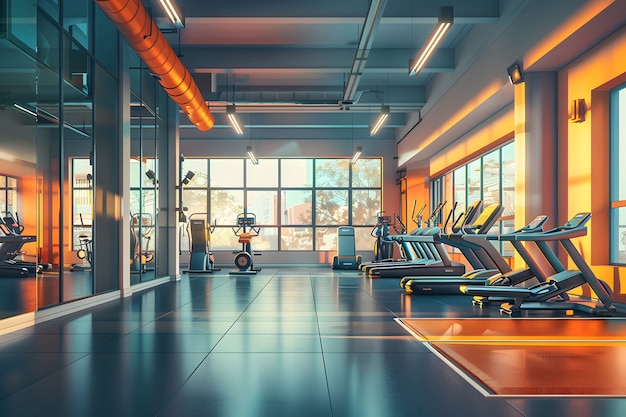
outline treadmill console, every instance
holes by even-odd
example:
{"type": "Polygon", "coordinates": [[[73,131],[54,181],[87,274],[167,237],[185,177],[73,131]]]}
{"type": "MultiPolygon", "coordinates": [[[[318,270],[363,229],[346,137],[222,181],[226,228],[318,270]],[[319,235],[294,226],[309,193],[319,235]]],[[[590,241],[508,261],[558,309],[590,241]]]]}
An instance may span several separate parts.
{"type": "Polygon", "coordinates": [[[517,231],[515,233],[530,233],[541,232],[544,225],[548,219],[548,215],[539,215],[533,219],[530,223],[517,231]]]}
{"type": "Polygon", "coordinates": [[[591,213],[589,212],[582,212],[577,214],[572,218],[564,225],[560,228],[568,230],[584,226],[590,219],[591,217],[591,213]]]}

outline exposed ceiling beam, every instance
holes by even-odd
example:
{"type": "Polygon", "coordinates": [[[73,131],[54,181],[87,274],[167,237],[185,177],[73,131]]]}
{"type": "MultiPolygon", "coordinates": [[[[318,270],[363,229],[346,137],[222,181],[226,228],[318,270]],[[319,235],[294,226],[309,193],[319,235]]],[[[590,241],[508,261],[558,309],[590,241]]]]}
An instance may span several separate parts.
{"type": "MultiPolygon", "coordinates": [[[[181,52],[183,56],[182,61],[191,68],[195,68],[195,73],[216,73],[231,72],[233,67],[244,73],[245,69],[260,70],[274,70],[278,71],[293,70],[314,70],[320,73],[335,73],[339,75],[344,74],[349,66],[354,50],[331,48],[249,48],[245,47],[221,48],[200,48],[183,48],[181,52]]],[[[369,52],[367,72],[377,72],[406,74],[409,60],[413,57],[414,53],[410,48],[398,48],[393,50],[383,49],[374,49],[369,52]]],[[[441,48],[436,51],[423,71],[439,72],[453,70],[455,66],[454,48],[441,48]]],[[[245,79],[238,75],[238,84],[245,83],[245,79]]],[[[341,77],[337,76],[337,82],[341,84],[341,77]]]]}
{"type": "MultiPolygon", "coordinates": [[[[363,10],[363,0],[317,0],[313,2],[260,2],[256,0],[238,0],[234,2],[220,2],[192,1],[188,0],[181,3],[185,6],[186,22],[189,17],[216,17],[220,18],[233,17],[260,17],[279,18],[302,17],[330,19],[337,18],[355,18],[355,11],[363,10]]],[[[427,17],[436,19],[442,2],[434,2],[430,0],[394,0],[388,4],[385,10],[385,17],[401,17],[412,16],[416,18],[427,17]]],[[[500,14],[500,0],[454,1],[455,13],[455,18],[472,18],[491,19],[498,18],[500,14]]]]}

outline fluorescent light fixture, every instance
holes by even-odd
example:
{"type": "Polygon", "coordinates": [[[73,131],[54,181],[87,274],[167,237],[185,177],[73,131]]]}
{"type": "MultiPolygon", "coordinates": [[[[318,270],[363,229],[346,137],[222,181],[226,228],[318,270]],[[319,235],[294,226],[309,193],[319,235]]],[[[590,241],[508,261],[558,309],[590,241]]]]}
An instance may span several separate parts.
{"type": "Polygon", "coordinates": [[[351,161],[351,164],[355,164],[358,160],[360,157],[362,153],[362,146],[357,146],[356,151],[351,161]]]}
{"type": "Polygon", "coordinates": [[[159,0],[162,6],[168,17],[173,24],[178,27],[184,27],[181,16],[173,5],[170,0],[159,0]]]}
{"type": "Polygon", "coordinates": [[[16,109],[21,111],[27,114],[32,116],[37,117],[37,111],[25,106],[18,103],[14,103],[13,105],[16,109]]]}
{"type": "Polygon", "coordinates": [[[256,165],[258,164],[258,160],[254,154],[252,150],[252,146],[247,146],[246,151],[249,158],[254,165],[256,165]]]}
{"type": "Polygon", "coordinates": [[[237,134],[241,135],[243,134],[243,130],[236,116],[235,105],[228,105],[226,110],[228,118],[232,126],[237,133],[237,134]]]}
{"type": "Polygon", "coordinates": [[[416,75],[424,66],[429,58],[451,26],[454,18],[454,11],[452,6],[441,6],[438,22],[410,68],[409,75],[416,75]]]}
{"type": "Polygon", "coordinates": [[[370,130],[370,136],[376,135],[380,129],[384,124],[388,118],[389,116],[390,111],[390,107],[387,105],[382,105],[381,107],[381,111],[378,116],[378,117],[375,122],[372,126],[370,130]]]}

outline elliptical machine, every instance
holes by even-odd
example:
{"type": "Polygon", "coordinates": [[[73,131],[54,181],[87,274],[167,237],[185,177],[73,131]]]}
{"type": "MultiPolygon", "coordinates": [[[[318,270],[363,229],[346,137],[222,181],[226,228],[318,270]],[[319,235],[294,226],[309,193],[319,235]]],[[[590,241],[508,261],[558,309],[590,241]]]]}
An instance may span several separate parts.
{"type": "Polygon", "coordinates": [[[256,224],[256,214],[243,212],[237,216],[237,227],[232,228],[235,235],[239,237],[238,241],[242,246],[241,251],[232,251],[235,255],[234,261],[235,265],[238,269],[229,271],[229,274],[234,275],[252,275],[257,273],[262,268],[255,268],[253,264],[253,255],[260,255],[260,253],[252,251],[252,246],[251,244],[252,238],[259,235],[260,229],[256,224]]]}

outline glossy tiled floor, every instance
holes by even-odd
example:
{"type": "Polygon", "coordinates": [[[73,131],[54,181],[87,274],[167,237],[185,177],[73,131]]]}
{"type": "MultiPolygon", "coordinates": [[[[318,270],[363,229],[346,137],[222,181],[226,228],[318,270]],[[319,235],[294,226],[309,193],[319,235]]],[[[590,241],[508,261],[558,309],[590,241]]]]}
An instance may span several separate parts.
{"type": "Polygon", "coordinates": [[[405,296],[394,279],[369,280],[352,271],[335,272],[325,268],[267,269],[252,277],[227,275],[227,271],[211,276],[192,276],[83,312],[0,337],[0,416],[93,417],[149,416],[308,417],[465,416],[626,416],[626,400],[596,398],[574,399],[485,398],[394,321],[393,317],[473,317],[497,314],[488,310],[475,310],[464,297],[405,296]]]}

